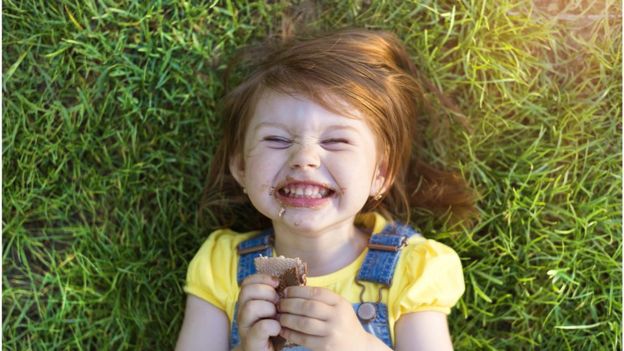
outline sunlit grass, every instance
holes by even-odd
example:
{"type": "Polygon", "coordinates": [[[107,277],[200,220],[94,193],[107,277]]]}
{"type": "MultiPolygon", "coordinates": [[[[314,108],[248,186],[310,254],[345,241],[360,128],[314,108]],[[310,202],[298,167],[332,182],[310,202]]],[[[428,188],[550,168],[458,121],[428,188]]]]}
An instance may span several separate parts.
{"type": "MultiPolygon", "coordinates": [[[[61,2],[3,1],[3,345],[6,350],[125,349],[172,349],[183,317],[184,295],[182,289],[187,265],[209,230],[200,226],[196,211],[211,154],[219,138],[217,107],[223,91],[221,78],[225,64],[237,47],[279,30],[281,14],[290,5],[223,1],[197,5],[188,2],[61,2]]],[[[467,291],[449,318],[456,350],[619,350],[621,346],[621,66],[621,14],[618,2],[598,1],[586,6],[580,2],[536,2],[470,1],[334,1],[311,7],[309,0],[295,8],[319,19],[309,25],[323,28],[356,25],[395,31],[407,44],[416,64],[457,102],[466,118],[468,129],[460,128],[461,118],[449,117],[451,129],[445,138],[431,142],[430,158],[460,170],[480,194],[480,221],[474,228],[451,232],[435,222],[419,221],[426,234],[455,248],[463,259],[467,291]]]]}

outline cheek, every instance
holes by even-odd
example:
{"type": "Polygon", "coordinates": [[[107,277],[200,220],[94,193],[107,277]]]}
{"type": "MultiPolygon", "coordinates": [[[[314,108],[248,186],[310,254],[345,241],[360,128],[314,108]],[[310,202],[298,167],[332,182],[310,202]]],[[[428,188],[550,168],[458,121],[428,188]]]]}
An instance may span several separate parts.
{"type": "Polygon", "coordinates": [[[335,158],[328,162],[328,168],[340,186],[344,186],[348,189],[356,189],[360,192],[364,191],[368,192],[375,173],[375,166],[366,155],[362,154],[363,155],[352,155],[346,158],[335,158]]]}
{"type": "Polygon", "coordinates": [[[258,153],[249,153],[245,160],[245,166],[246,170],[245,175],[248,184],[271,184],[271,182],[278,172],[276,165],[278,165],[280,161],[270,154],[258,153]]]}

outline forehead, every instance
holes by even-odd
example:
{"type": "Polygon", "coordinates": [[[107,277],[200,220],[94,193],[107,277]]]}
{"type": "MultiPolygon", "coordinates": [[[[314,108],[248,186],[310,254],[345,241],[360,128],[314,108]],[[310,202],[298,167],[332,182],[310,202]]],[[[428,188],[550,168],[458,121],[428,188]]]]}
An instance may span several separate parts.
{"type": "Polygon", "coordinates": [[[311,127],[323,127],[329,125],[338,125],[358,129],[369,129],[369,128],[361,113],[356,109],[347,104],[337,97],[331,96],[326,96],[324,102],[329,105],[331,101],[332,106],[328,107],[324,106],[301,94],[288,94],[266,89],[259,98],[248,126],[252,129],[265,125],[278,124],[311,127]]]}

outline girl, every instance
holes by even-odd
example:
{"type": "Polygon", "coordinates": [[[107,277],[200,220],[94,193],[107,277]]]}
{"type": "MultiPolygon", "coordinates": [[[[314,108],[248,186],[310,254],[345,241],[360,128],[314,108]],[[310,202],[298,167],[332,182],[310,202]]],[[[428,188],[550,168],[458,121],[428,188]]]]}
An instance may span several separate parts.
{"type": "Polygon", "coordinates": [[[189,265],[185,290],[188,295],[185,317],[177,346],[177,350],[273,350],[270,337],[282,336],[301,350],[452,350],[446,316],[464,291],[461,263],[455,251],[440,243],[427,239],[392,218],[409,221],[410,205],[463,218],[473,211],[471,193],[461,177],[432,168],[421,160],[423,117],[423,81],[400,41],[392,34],[361,29],[348,29],[304,39],[286,40],[253,53],[250,74],[224,99],[225,134],[213,161],[205,198],[221,193],[227,197],[211,203],[231,218],[242,211],[236,207],[241,196],[257,210],[259,219],[244,218],[261,229],[238,233],[228,228],[211,234],[189,265]],[[254,273],[253,258],[261,255],[281,255],[300,258],[308,264],[308,286],[288,288],[281,298],[275,291],[278,282],[268,276],[254,273]]]}

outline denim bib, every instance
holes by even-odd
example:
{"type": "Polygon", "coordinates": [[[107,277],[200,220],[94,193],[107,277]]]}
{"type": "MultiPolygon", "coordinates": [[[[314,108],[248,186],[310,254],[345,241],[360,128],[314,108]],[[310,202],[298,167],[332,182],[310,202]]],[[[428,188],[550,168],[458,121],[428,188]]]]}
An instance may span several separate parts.
{"type": "MultiPolygon", "coordinates": [[[[387,225],[379,234],[371,235],[368,245],[369,250],[366,255],[355,280],[362,288],[360,296],[360,302],[352,305],[364,329],[381,340],[389,347],[393,348],[388,320],[388,312],[387,305],[381,301],[381,289],[390,287],[401,248],[405,245],[408,238],[414,235],[421,235],[412,228],[400,223],[395,222],[387,225]],[[379,296],[378,301],[362,301],[364,288],[359,281],[366,281],[376,283],[379,287],[379,296]]],[[[254,259],[260,256],[272,256],[273,230],[271,228],[261,232],[256,236],[240,243],[237,248],[239,256],[237,278],[239,286],[247,276],[256,273],[254,259]]],[[[231,327],[230,342],[231,349],[238,345],[240,340],[236,318],[238,311],[238,304],[236,304],[234,316],[231,327]]],[[[283,350],[294,351],[309,351],[303,346],[285,347],[283,350]]]]}

